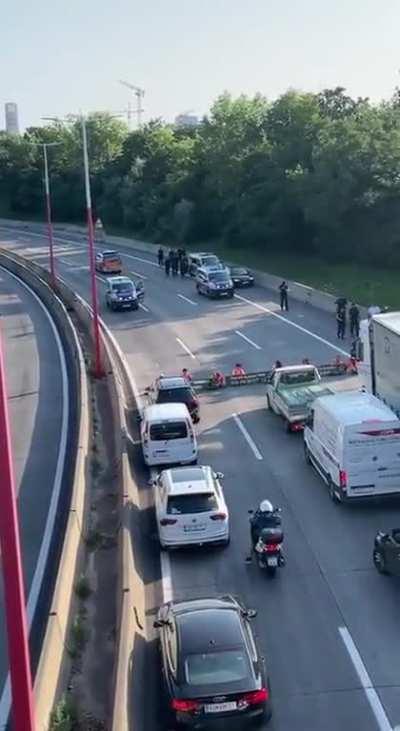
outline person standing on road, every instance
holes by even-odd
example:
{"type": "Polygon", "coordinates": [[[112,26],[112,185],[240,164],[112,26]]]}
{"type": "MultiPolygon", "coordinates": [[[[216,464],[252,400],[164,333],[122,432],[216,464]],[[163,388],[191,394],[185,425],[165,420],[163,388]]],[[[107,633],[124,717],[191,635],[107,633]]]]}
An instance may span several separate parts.
{"type": "Polygon", "coordinates": [[[280,297],[280,306],[281,310],[284,310],[288,311],[288,286],[286,281],[285,280],[279,285],[280,297]]]}
{"type": "Polygon", "coordinates": [[[350,326],[350,333],[352,338],[358,338],[360,329],[360,314],[359,309],[353,301],[349,310],[350,326]]]}
{"type": "Polygon", "coordinates": [[[188,270],[188,258],[185,256],[183,256],[180,260],[180,272],[182,279],[187,274],[188,270]]]}
{"type": "Polygon", "coordinates": [[[169,278],[170,272],[171,262],[171,258],[169,254],[165,259],[165,270],[166,276],[168,276],[169,278]]]}
{"type": "Polygon", "coordinates": [[[179,258],[178,254],[175,250],[173,253],[172,262],[171,267],[172,265],[172,272],[173,276],[176,276],[178,274],[179,258]]]}
{"type": "Polygon", "coordinates": [[[160,246],[158,250],[158,263],[160,267],[162,267],[164,262],[164,252],[162,247],[160,246]]]}
{"type": "Polygon", "coordinates": [[[346,324],[346,310],[344,309],[338,309],[336,316],[337,328],[337,338],[343,340],[345,336],[346,324]]]}

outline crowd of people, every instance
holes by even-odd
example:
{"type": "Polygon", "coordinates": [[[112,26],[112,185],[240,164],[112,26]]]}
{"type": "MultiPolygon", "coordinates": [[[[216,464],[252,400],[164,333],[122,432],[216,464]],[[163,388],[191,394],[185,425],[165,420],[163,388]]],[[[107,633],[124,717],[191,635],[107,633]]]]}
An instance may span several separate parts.
{"type": "Polygon", "coordinates": [[[158,263],[160,267],[164,267],[166,276],[171,276],[176,277],[179,273],[181,277],[185,277],[189,272],[189,259],[186,250],[182,248],[175,249],[171,248],[165,255],[164,250],[160,245],[158,252],[158,263]]]}

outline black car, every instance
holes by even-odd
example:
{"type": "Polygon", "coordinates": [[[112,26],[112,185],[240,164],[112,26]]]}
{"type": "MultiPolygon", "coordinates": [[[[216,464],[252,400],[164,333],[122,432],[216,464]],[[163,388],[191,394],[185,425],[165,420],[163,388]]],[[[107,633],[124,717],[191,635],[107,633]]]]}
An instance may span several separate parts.
{"type": "Polygon", "coordinates": [[[374,543],[373,558],[375,566],[380,573],[396,576],[400,576],[400,529],[398,528],[390,531],[391,532],[378,531],[375,537],[374,543]]]}
{"type": "Polygon", "coordinates": [[[167,377],[163,376],[158,378],[148,391],[151,403],[159,404],[170,403],[184,403],[187,407],[194,423],[198,423],[200,419],[200,407],[199,400],[192,386],[182,377],[167,377]]]}
{"type": "Polygon", "coordinates": [[[169,602],[161,607],[154,625],[160,632],[160,645],[165,701],[165,714],[163,720],[174,728],[206,729],[215,728],[243,729],[265,722],[271,715],[269,681],[265,674],[264,661],[259,655],[249,621],[257,614],[254,610],[247,610],[232,596],[225,597],[197,599],[179,602],[169,602]]]}
{"type": "Polygon", "coordinates": [[[230,275],[234,285],[234,287],[249,287],[254,286],[255,279],[254,276],[249,269],[239,266],[230,267],[230,275]]]}

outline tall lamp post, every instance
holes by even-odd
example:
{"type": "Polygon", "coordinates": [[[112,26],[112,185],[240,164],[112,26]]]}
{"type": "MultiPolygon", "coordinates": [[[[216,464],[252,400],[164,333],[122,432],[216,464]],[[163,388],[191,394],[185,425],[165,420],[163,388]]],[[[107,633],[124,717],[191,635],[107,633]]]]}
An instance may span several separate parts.
{"type": "Polygon", "coordinates": [[[53,238],[53,231],[51,209],[50,184],[49,180],[48,161],[47,148],[57,146],[61,144],[56,142],[48,143],[36,142],[38,143],[29,143],[33,146],[42,147],[44,160],[44,185],[45,189],[46,211],[47,228],[49,243],[49,257],[51,281],[53,288],[56,284],[56,277],[53,238]]]}
{"type": "Polygon", "coordinates": [[[34,731],[35,727],[30,661],[29,654],[24,585],[18,519],[17,502],[13,471],[10,433],[5,376],[5,365],[0,332],[0,501],[1,505],[0,516],[0,540],[7,632],[7,637],[12,699],[12,726],[15,731],[34,731]]]}
{"type": "MultiPolygon", "coordinates": [[[[86,118],[82,115],[68,115],[65,121],[71,122],[75,120],[80,122],[82,131],[84,174],[88,233],[88,243],[89,259],[93,321],[94,359],[94,377],[101,378],[104,374],[101,355],[101,341],[98,311],[97,286],[95,266],[94,232],[91,197],[90,176],[87,141],[86,118]]],[[[44,117],[44,119],[56,122],[63,121],[56,117],[44,117]]]]}

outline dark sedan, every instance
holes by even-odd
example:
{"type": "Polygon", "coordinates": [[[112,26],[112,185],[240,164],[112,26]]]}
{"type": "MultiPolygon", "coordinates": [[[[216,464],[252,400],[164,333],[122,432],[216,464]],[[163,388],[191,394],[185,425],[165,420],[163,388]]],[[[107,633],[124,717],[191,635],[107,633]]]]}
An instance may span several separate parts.
{"type": "Polygon", "coordinates": [[[154,625],[160,632],[160,642],[162,670],[165,698],[165,716],[163,720],[174,728],[205,729],[217,728],[242,729],[264,723],[271,715],[269,683],[265,674],[264,661],[258,653],[250,623],[256,612],[246,609],[230,596],[167,603],[161,607],[154,625]]]}
{"type": "Polygon", "coordinates": [[[254,285],[255,280],[254,276],[250,270],[244,267],[234,266],[230,268],[230,275],[235,288],[242,287],[250,287],[254,285]]]}

